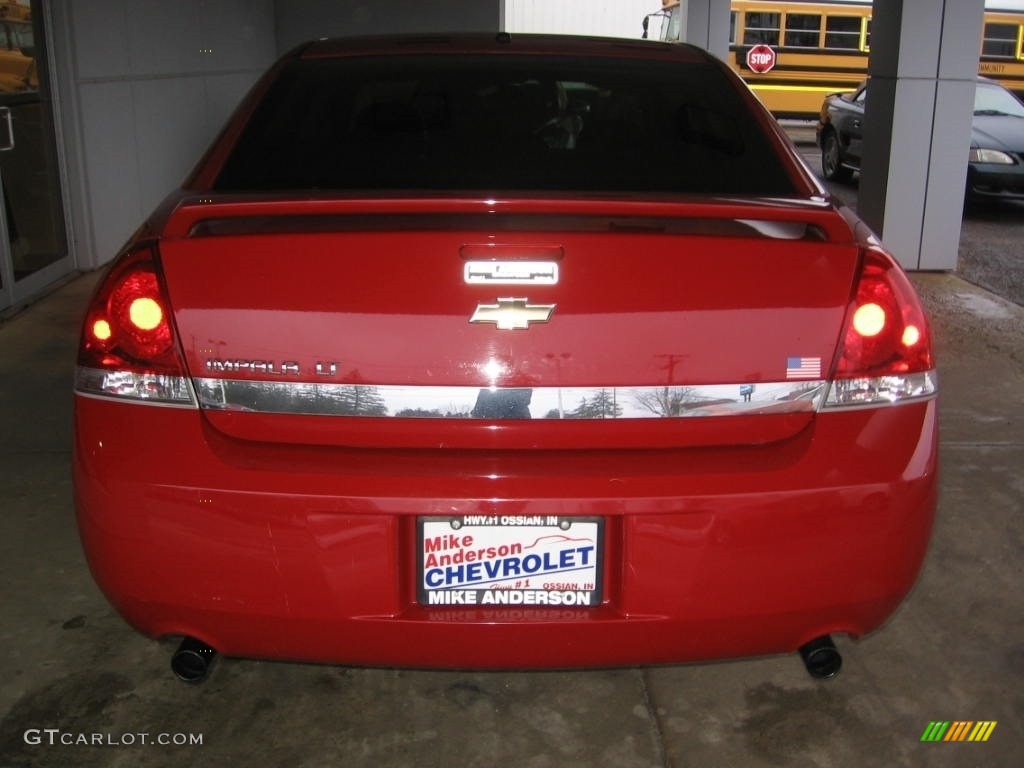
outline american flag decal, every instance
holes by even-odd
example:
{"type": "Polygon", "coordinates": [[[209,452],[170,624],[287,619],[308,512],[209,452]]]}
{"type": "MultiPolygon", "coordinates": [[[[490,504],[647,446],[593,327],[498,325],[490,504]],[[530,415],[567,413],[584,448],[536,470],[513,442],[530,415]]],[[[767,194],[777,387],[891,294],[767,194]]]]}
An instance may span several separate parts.
{"type": "Polygon", "coordinates": [[[821,376],[821,357],[788,357],[786,363],[786,379],[819,379],[821,376]]]}

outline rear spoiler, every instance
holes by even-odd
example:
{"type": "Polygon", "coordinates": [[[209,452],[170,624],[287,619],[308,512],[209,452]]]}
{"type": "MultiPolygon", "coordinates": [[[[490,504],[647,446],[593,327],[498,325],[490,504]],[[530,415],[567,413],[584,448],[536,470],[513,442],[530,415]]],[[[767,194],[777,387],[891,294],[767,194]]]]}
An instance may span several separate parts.
{"type": "Polygon", "coordinates": [[[438,229],[481,228],[516,229],[517,217],[525,229],[651,232],[850,243],[855,239],[849,224],[826,199],[753,201],[724,199],[709,201],[631,201],[592,199],[492,199],[439,197],[415,198],[280,198],[227,196],[222,198],[184,197],[169,214],[161,236],[171,239],[242,234],[268,234],[386,229],[438,229]],[[502,224],[496,227],[494,214],[502,215],[502,224]]]}

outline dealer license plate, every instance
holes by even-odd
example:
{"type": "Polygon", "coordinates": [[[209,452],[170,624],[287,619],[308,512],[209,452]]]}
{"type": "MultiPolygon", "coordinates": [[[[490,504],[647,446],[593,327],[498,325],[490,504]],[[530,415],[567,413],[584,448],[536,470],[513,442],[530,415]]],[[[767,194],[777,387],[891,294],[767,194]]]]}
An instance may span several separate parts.
{"type": "Polygon", "coordinates": [[[601,598],[603,519],[555,516],[500,515],[467,515],[452,517],[418,519],[418,601],[426,605],[598,606],[601,598]]]}

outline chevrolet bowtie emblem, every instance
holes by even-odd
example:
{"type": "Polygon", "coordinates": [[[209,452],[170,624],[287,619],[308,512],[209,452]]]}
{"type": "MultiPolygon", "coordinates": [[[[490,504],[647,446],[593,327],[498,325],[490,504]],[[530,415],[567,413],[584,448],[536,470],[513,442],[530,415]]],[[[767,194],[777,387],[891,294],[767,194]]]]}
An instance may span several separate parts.
{"type": "Polygon", "coordinates": [[[556,304],[529,304],[527,298],[510,298],[497,298],[497,304],[479,304],[468,322],[475,323],[494,323],[499,330],[507,330],[528,329],[530,322],[547,322],[556,308],[556,304]]]}

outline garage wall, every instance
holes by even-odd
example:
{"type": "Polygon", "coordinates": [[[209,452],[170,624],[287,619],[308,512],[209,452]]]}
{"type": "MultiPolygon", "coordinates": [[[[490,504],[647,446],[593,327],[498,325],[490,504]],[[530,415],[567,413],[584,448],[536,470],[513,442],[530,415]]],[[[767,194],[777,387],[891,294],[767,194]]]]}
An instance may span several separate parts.
{"type": "Polygon", "coordinates": [[[90,268],[108,261],[142,220],[172,188],[178,185],[252,83],[277,56],[273,0],[67,0],[50,4],[49,25],[66,172],[65,195],[69,209],[73,251],[79,267],[90,268]]]}
{"type": "MultiPolygon", "coordinates": [[[[642,34],[642,21],[645,15],[658,11],[662,4],[657,0],[541,0],[504,0],[503,29],[510,32],[554,34],[572,34],[639,39],[642,34]]],[[[660,28],[656,20],[652,27],[654,40],[660,28]]]]}
{"type": "Polygon", "coordinates": [[[325,37],[421,32],[460,32],[499,31],[500,0],[279,0],[276,4],[276,21],[278,48],[282,53],[307,40],[325,37]]]}
{"type": "Polygon", "coordinates": [[[64,190],[76,266],[87,270],[109,261],[142,220],[185,176],[250,86],[280,54],[308,38],[423,31],[498,31],[501,0],[163,0],[64,0],[46,5],[59,112],[59,143],[64,161],[64,190]]]}

